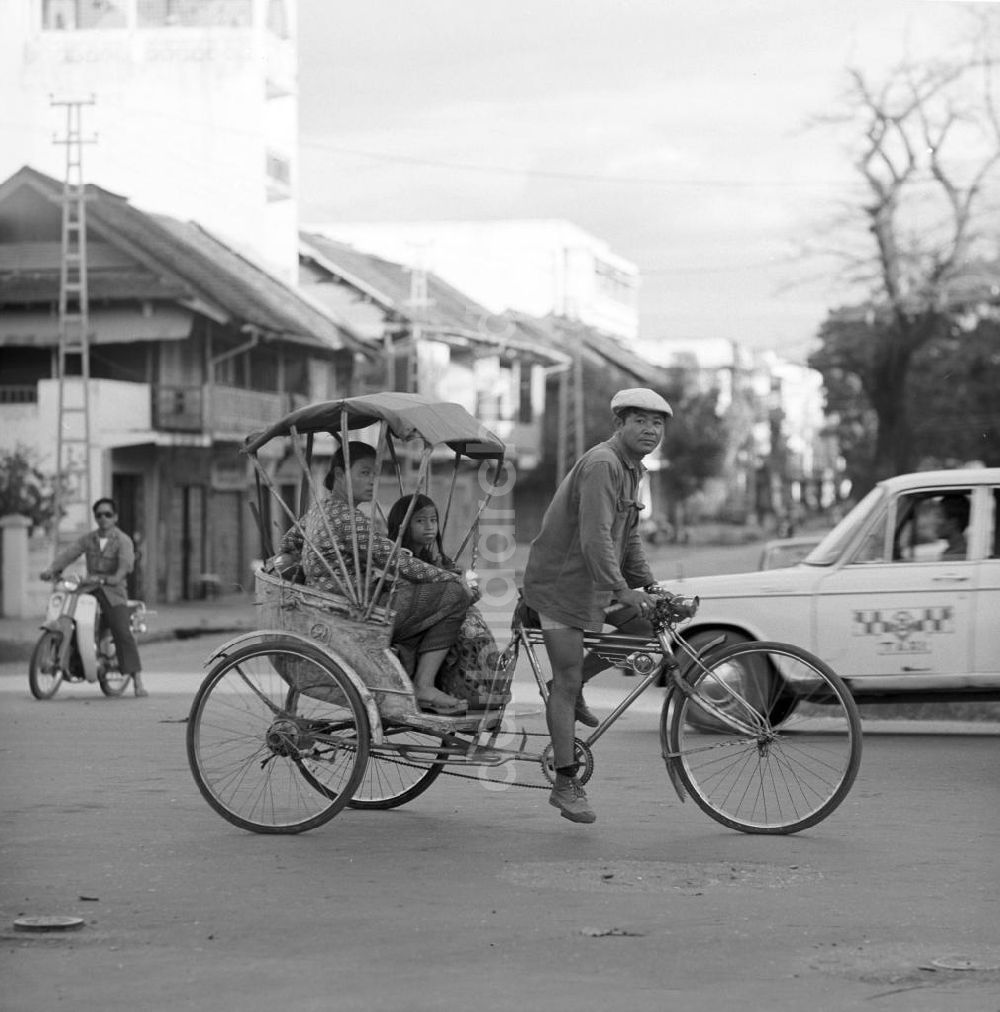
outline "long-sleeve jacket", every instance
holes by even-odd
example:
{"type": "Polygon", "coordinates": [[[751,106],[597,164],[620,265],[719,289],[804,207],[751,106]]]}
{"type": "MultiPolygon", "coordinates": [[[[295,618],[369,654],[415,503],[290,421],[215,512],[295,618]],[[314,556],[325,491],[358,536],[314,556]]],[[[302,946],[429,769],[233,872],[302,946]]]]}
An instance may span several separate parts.
{"type": "Polygon", "coordinates": [[[638,528],[639,505],[637,497],[645,467],[625,458],[613,438],[595,446],[580,458],[559,486],[543,518],[540,532],[531,545],[523,583],[524,599],[530,607],[555,620],[576,628],[600,628],[605,610],[618,591],[648,585],[654,578],[643,553],[638,528]]]}
{"type": "Polygon", "coordinates": [[[88,576],[103,578],[106,597],[111,605],[127,604],[127,593],[126,578],[134,567],[135,555],[133,540],[115,526],[107,532],[104,548],[100,547],[100,532],[96,530],[84,534],[56,556],[49,568],[55,572],[60,572],[81,555],[85,555],[88,576]]]}
{"type": "MultiPolygon", "coordinates": [[[[301,522],[305,535],[296,527],[289,528],[281,540],[278,553],[300,554],[303,573],[308,584],[330,592],[343,593],[338,580],[331,576],[330,567],[339,578],[342,572],[333,547],[334,540],[343,558],[353,586],[357,586],[351,528],[356,531],[360,566],[365,571],[371,521],[365,514],[331,495],[312,505],[301,522]]],[[[408,551],[400,550],[394,555],[399,562],[399,575],[410,582],[419,583],[455,581],[459,578],[454,574],[419,560],[408,551]]],[[[372,536],[372,566],[385,568],[395,543],[376,532],[372,536]]]]}

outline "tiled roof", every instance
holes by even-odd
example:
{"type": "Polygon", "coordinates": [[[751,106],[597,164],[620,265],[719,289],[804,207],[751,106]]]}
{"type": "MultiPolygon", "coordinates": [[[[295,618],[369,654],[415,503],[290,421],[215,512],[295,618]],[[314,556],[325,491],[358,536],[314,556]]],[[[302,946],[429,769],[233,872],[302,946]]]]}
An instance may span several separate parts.
{"type": "Polygon", "coordinates": [[[300,236],[300,251],[322,270],[351,286],[382,308],[390,318],[409,324],[418,324],[437,339],[445,341],[454,338],[473,344],[495,345],[522,358],[529,357],[547,364],[562,361],[564,357],[558,349],[538,345],[528,333],[524,332],[509,313],[496,314],[492,312],[430,271],[426,272],[426,304],[419,306],[412,304],[413,269],[315,233],[302,232],[300,236]]]}
{"type": "Polygon", "coordinates": [[[494,314],[431,272],[426,272],[427,303],[423,306],[414,305],[411,300],[413,270],[407,266],[359,251],[350,245],[332,240],[318,234],[301,233],[300,242],[304,252],[314,258],[319,266],[335,271],[338,277],[355,285],[374,301],[402,319],[448,330],[458,334],[475,334],[483,328],[484,322],[494,314]]]}
{"type": "Polygon", "coordinates": [[[606,368],[610,365],[636,380],[638,385],[661,389],[670,388],[669,372],[649,362],[627,347],[621,339],[575,320],[553,315],[541,318],[513,311],[511,316],[539,342],[545,342],[563,352],[569,352],[578,344],[582,347],[584,355],[599,368],[606,368]]]}
{"type": "MultiPolygon", "coordinates": [[[[112,271],[102,280],[99,271],[87,276],[92,297],[114,297],[120,292],[134,298],[140,289],[149,293],[146,297],[165,297],[200,301],[222,313],[238,325],[248,325],[269,334],[313,346],[336,349],[367,350],[367,345],[298,291],[197,224],[139,210],[122,197],[91,184],[86,185],[88,230],[127,252],[145,271],[112,271]],[[101,290],[106,280],[108,291],[101,290]]],[[[0,186],[0,201],[24,184],[58,200],[63,184],[26,166],[0,186]]],[[[4,297],[14,302],[14,294],[34,295],[41,280],[37,272],[32,279],[8,274],[4,282],[4,297]]],[[[58,271],[54,281],[58,290],[58,271]]]]}

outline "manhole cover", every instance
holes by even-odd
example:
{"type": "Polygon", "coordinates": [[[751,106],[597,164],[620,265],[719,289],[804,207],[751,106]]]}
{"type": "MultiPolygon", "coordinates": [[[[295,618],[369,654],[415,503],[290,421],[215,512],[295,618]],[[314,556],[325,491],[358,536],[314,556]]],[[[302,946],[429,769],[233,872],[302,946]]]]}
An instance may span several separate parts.
{"type": "Polygon", "coordinates": [[[1000,969],[1000,962],[990,962],[963,956],[948,956],[931,960],[931,966],[943,969],[961,971],[992,971],[1000,969]]]}
{"type": "MultiPolygon", "coordinates": [[[[933,955],[928,945],[909,942],[885,942],[865,940],[859,944],[817,946],[818,951],[809,962],[814,969],[875,985],[924,985],[934,976],[954,982],[963,979],[970,983],[994,977],[1000,970],[1000,961],[996,948],[971,944],[964,952],[933,955]]],[[[944,948],[939,940],[937,952],[944,948]]]]}
{"type": "Polygon", "coordinates": [[[82,918],[69,916],[31,916],[18,918],[14,922],[14,930],[29,932],[43,932],[76,930],[83,927],[85,922],[82,918]]]}

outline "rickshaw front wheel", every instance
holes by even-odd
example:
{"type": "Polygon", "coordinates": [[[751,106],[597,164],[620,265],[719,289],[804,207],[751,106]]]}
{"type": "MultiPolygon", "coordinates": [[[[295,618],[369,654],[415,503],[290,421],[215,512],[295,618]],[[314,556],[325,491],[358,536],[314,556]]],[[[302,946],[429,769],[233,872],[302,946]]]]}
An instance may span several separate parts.
{"type": "Polygon", "coordinates": [[[369,719],[360,695],[351,680],[322,649],[296,640],[278,638],[246,645],[219,659],[207,674],[193,701],[187,725],[187,754],[191,770],[202,796],[219,815],[240,828],[263,834],[292,834],[312,829],[330,820],[348,803],[363,778],[368,759],[371,736],[369,719]]]}

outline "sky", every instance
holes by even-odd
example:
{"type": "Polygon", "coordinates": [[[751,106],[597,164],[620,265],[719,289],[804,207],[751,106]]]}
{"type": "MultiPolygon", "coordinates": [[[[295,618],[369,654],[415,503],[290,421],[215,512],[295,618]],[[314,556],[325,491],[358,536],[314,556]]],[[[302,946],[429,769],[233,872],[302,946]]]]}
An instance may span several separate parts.
{"type": "Polygon", "coordinates": [[[299,0],[300,214],[302,222],[565,218],[603,239],[641,269],[640,334],[645,339],[721,339],[804,358],[828,309],[851,300],[835,263],[802,252],[822,241],[842,206],[863,196],[843,137],[814,123],[841,105],[849,65],[876,76],[905,56],[943,55],[968,29],[969,11],[987,5],[956,0],[367,0],[363,3],[299,0]]]}

